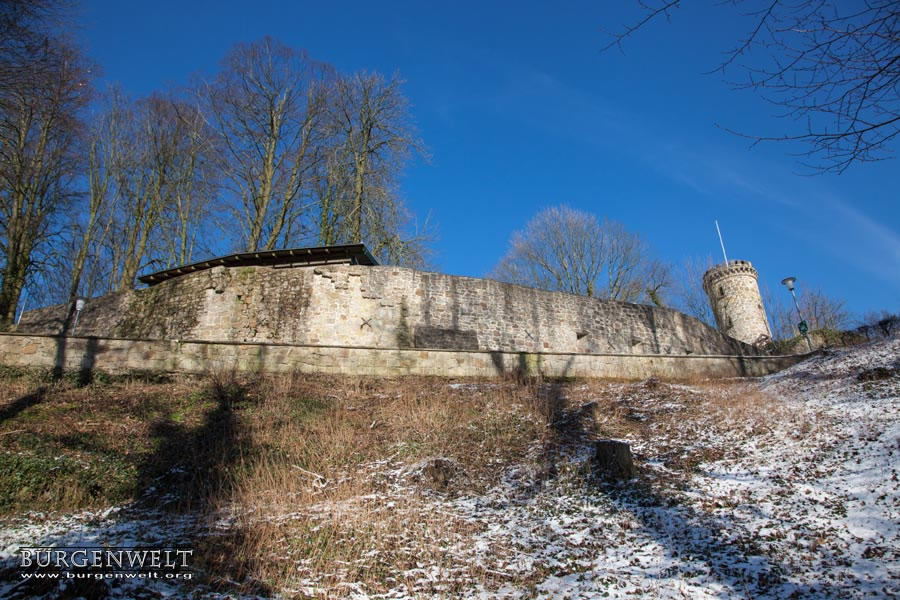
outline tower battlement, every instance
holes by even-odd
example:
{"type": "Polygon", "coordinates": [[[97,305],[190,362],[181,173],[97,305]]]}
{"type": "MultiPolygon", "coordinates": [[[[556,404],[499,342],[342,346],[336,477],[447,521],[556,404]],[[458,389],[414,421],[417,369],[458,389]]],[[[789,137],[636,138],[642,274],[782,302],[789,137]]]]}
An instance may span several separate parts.
{"type": "Polygon", "coordinates": [[[704,289],[723,278],[729,277],[735,274],[745,274],[753,277],[755,281],[758,277],[758,273],[750,261],[738,260],[731,260],[727,265],[723,263],[710,268],[703,276],[703,281],[704,289]]]}

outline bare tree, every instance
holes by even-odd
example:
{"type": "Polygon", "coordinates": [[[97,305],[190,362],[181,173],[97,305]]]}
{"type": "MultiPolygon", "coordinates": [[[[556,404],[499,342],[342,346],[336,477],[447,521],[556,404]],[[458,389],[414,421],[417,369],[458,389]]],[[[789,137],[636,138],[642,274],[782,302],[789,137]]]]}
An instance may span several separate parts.
{"type": "Polygon", "coordinates": [[[814,289],[806,291],[801,304],[803,314],[812,329],[824,329],[839,331],[847,328],[850,320],[850,315],[846,308],[846,304],[844,300],[827,296],[821,289],[814,289]]]}
{"type": "Polygon", "coordinates": [[[900,314],[893,314],[885,310],[878,312],[870,312],[864,315],[860,321],[856,330],[868,339],[877,338],[885,339],[890,337],[900,331],[900,314]]]}
{"type": "Polygon", "coordinates": [[[114,234],[110,241],[113,245],[112,277],[118,280],[117,290],[132,289],[137,274],[156,239],[165,209],[171,200],[174,181],[178,178],[175,173],[178,120],[170,103],[159,95],[131,104],[126,101],[115,110],[122,111],[120,117],[132,126],[121,136],[117,162],[114,167],[117,199],[114,234]]]}
{"type": "MultiPolygon", "coordinates": [[[[880,160],[891,157],[890,147],[900,131],[900,3],[896,0],[868,0],[862,3],[842,2],[834,0],[734,0],[723,4],[747,8],[748,32],[727,54],[719,69],[723,71],[745,59],[746,78],[735,87],[754,90],[782,109],[782,115],[801,124],[801,129],[792,133],[770,136],[739,134],[755,141],[798,141],[806,144],[806,156],[816,162],[807,165],[818,171],[843,172],[854,163],[880,160]]],[[[682,0],[647,0],[639,3],[643,13],[640,19],[617,34],[606,48],[617,47],[648,23],[659,18],[669,18],[682,0]]]]}
{"type": "Polygon", "coordinates": [[[314,180],[316,199],[318,243],[323,246],[338,244],[349,238],[349,229],[346,225],[344,219],[351,211],[352,202],[350,198],[350,192],[352,188],[352,178],[350,174],[350,166],[342,149],[333,147],[326,149],[321,167],[314,180]]]}
{"type": "Polygon", "coordinates": [[[107,96],[107,103],[93,121],[88,137],[86,197],[71,219],[71,241],[59,241],[72,247],[71,256],[58,256],[56,268],[69,273],[69,299],[78,293],[86,295],[118,289],[130,289],[138,272],[146,266],[168,266],[190,262],[215,189],[215,179],[211,165],[209,141],[204,120],[195,106],[185,104],[171,95],[157,94],[134,103],[113,88],[107,96]],[[87,267],[90,272],[88,278],[82,278],[87,267]]]}
{"type": "Polygon", "coordinates": [[[140,269],[190,261],[215,185],[210,166],[210,151],[204,122],[196,107],[183,103],[171,95],[155,94],[135,102],[112,89],[106,106],[92,127],[88,155],[88,196],[76,226],[77,249],[71,267],[70,293],[74,294],[81,286],[83,269],[87,263],[91,265],[90,289],[82,289],[83,293],[131,289],[140,269]],[[98,287],[101,278],[106,283],[98,287]]]}
{"type": "Polygon", "coordinates": [[[708,296],[703,288],[703,276],[714,264],[712,258],[708,256],[704,258],[692,258],[686,259],[674,277],[673,292],[676,306],[685,313],[698,319],[714,327],[716,326],[715,319],[708,296]]]}
{"type": "Polygon", "coordinates": [[[235,214],[240,225],[241,243],[247,250],[268,249],[287,245],[303,233],[302,220],[308,210],[308,197],[320,159],[322,120],[329,85],[334,76],[331,67],[312,61],[305,53],[294,51],[269,37],[258,42],[235,45],[224,58],[219,75],[212,81],[201,85],[200,92],[208,122],[217,134],[223,153],[219,164],[223,180],[236,198],[235,214]]]}
{"type": "Polygon", "coordinates": [[[547,208],[537,214],[522,230],[514,232],[510,242],[510,249],[494,270],[492,276],[507,282],[587,296],[596,296],[602,284],[605,233],[602,224],[594,215],[574,210],[566,206],[547,208]]]}
{"type": "MultiPolygon", "coordinates": [[[[107,111],[97,116],[92,123],[88,134],[87,193],[86,204],[72,217],[72,251],[67,297],[61,301],[70,300],[81,292],[90,296],[90,285],[87,290],[81,288],[86,265],[98,255],[113,223],[111,212],[115,205],[113,194],[113,173],[120,160],[116,153],[121,137],[124,133],[124,125],[121,121],[119,112],[107,111]]],[[[58,264],[57,269],[62,269],[64,265],[58,264]]]]}
{"type": "MultiPolygon", "coordinates": [[[[797,298],[801,313],[806,321],[810,330],[842,331],[849,325],[850,317],[843,300],[830,297],[818,288],[804,291],[798,291],[797,298]]],[[[773,319],[772,327],[774,332],[781,338],[792,338],[800,333],[795,329],[799,319],[793,303],[785,300],[778,299],[768,305],[773,319]]]]}
{"type": "Polygon", "coordinates": [[[359,73],[336,79],[328,105],[328,135],[331,147],[327,154],[325,177],[319,185],[319,205],[320,239],[355,243],[366,242],[374,253],[384,261],[396,264],[422,264],[431,233],[427,225],[412,232],[408,227],[412,217],[397,193],[397,181],[412,154],[427,155],[413,125],[408,101],[401,91],[402,82],[397,76],[387,79],[378,73],[359,73]]]}
{"type": "Polygon", "coordinates": [[[661,290],[669,285],[669,268],[655,258],[648,245],[638,236],[627,231],[621,224],[606,220],[600,221],[594,215],[564,206],[547,208],[537,214],[522,231],[515,232],[511,238],[509,251],[493,271],[492,276],[503,281],[545,289],[626,302],[650,301],[662,305],[661,290]]]}
{"type": "Polygon", "coordinates": [[[48,240],[54,217],[68,206],[74,195],[73,181],[80,168],[81,157],[78,150],[81,132],[79,114],[90,98],[90,68],[75,47],[47,38],[33,57],[34,70],[17,80],[16,84],[8,82],[0,92],[0,217],[0,255],[2,259],[2,282],[0,286],[0,324],[11,323],[25,282],[34,269],[36,254],[48,240]]]}
{"type": "Polygon", "coordinates": [[[897,334],[900,330],[900,314],[889,314],[879,319],[878,324],[879,330],[882,336],[886,338],[897,334]]]}
{"type": "Polygon", "coordinates": [[[882,337],[887,338],[900,332],[900,315],[896,314],[891,314],[886,311],[882,311],[881,318],[877,321],[878,331],[882,337]]]}
{"type": "Polygon", "coordinates": [[[607,282],[603,296],[611,300],[632,301],[647,300],[658,306],[664,306],[662,299],[662,290],[670,286],[670,268],[655,257],[647,244],[639,235],[628,232],[622,224],[612,221],[604,220],[605,259],[603,264],[607,282]]]}
{"type": "Polygon", "coordinates": [[[214,202],[219,189],[218,173],[215,165],[218,149],[213,144],[213,136],[198,108],[175,100],[171,100],[178,131],[174,140],[175,164],[170,201],[166,204],[163,219],[162,235],[165,239],[164,258],[166,267],[192,262],[197,247],[204,242],[199,236],[208,224],[209,208],[214,202]]]}

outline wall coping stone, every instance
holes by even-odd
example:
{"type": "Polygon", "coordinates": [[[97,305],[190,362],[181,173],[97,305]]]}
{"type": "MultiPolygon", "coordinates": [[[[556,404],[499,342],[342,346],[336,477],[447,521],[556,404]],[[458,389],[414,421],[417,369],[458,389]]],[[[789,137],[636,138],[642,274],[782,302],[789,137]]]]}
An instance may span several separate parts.
{"type": "Polygon", "coordinates": [[[265,341],[253,342],[191,339],[164,339],[109,337],[30,333],[26,332],[0,332],[0,336],[19,337],[135,342],[143,342],[229,346],[252,346],[314,348],[346,349],[357,350],[371,350],[385,352],[431,352],[477,354],[492,354],[560,356],[582,356],[642,358],[693,359],[730,359],[753,360],[795,359],[804,360],[821,352],[821,349],[799,354],[773,355],[671,354],[599,353],[494,350],[433,348],[423,347],[391,347],[317,344],[303,344],[265,341]]]}

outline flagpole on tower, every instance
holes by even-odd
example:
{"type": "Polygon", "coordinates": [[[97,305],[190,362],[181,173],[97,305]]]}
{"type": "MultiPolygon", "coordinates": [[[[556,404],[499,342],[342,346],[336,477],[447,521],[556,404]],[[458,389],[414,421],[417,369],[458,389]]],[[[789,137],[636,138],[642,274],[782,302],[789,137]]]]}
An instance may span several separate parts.
{"type": "Polygon", "coordinates": [[[723,255],[725,262],[726,267],[729,264],[725,250],[724,244],[721,232],[717,220],[715,220],[715,223],[719,238],[721,247],[723,252],[723,255]]]}

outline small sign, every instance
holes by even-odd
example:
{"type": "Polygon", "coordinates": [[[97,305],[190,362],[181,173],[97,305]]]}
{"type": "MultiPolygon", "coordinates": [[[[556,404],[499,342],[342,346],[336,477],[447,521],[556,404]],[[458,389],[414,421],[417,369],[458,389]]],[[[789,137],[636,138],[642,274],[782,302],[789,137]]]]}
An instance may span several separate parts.
{"type": "Polygon", "coordinates": [[[803,319],[798,325],[798,329],[801,334],[807,334],[809,330],[807,322],[803,319]]]}

